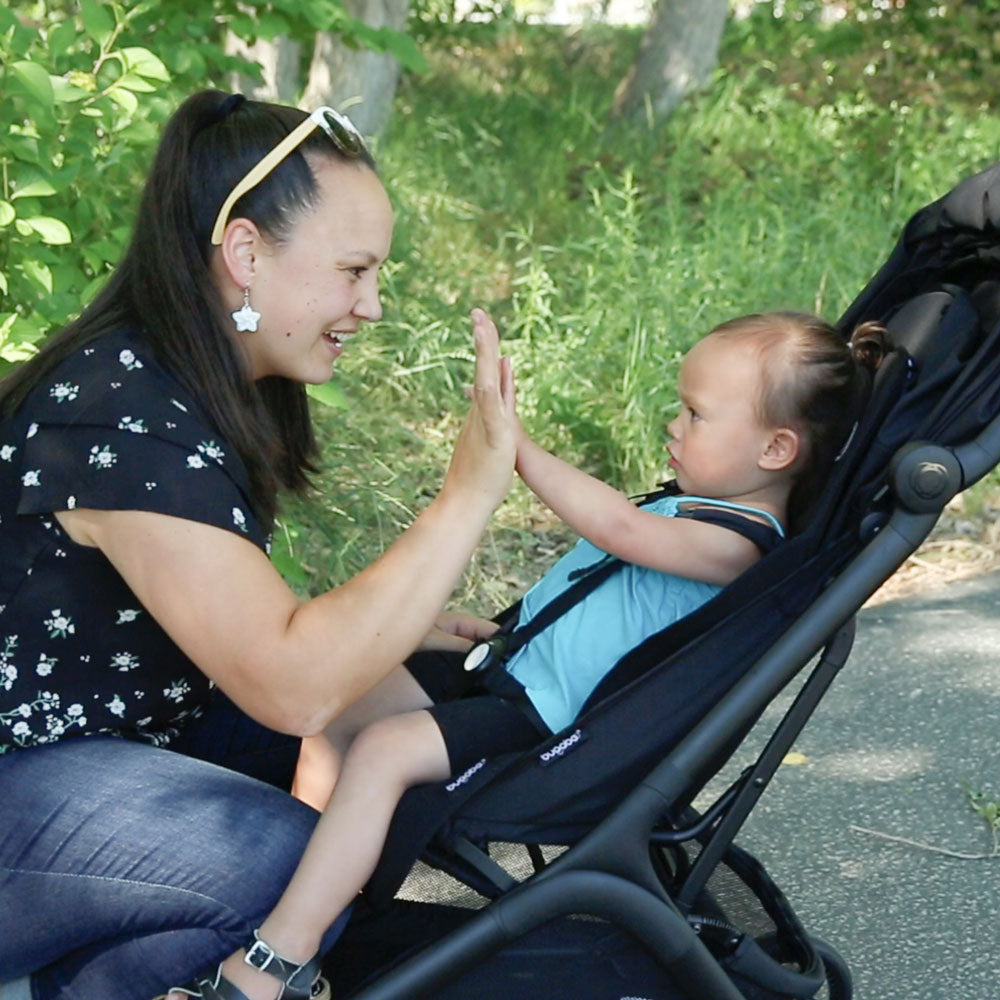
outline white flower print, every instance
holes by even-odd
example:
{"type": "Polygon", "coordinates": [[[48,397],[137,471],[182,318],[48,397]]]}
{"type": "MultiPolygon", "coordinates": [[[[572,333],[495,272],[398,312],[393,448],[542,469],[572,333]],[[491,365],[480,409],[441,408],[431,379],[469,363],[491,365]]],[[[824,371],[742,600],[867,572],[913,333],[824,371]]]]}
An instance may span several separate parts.
{"type": "Polygon", "coordinates": [[[188,411],[187,407],[175,399],[171,398],[170,402],[177,408],[183,412],[187,413],[188,411]]]}
{"type": "Polygon", "coordinates": [[[105,703],[110,712],[120,718],[124,717],[125,707],[126,707],[124,702],[116,693],[111,702],[105,703]]]}
{"type": "Polygon", "coordinates": [[[58,661],[57,658],[47,656],[46,654],[42,653],[36,667],[36,673],[40,676],[47,676],[51,674],[53,668],[58,661]]]}
{"type": "Polygon", "coordinates": [[[113,668],[121,672],[128,672],[138,667],[140,662],[138,657],[131,653],[127,652],[121,652],[113,654],[109,665],[113,668]]]}
{"type": "Polygon", "coordinates": [[[16,745],[41,744],[53,742],[65,733],[71,726],[86,727],[87,721],[82,704],[76,703],[69,706],[62,718],[52,713],[60,711],[60,701],[58,695],[48,692],[39,692],[31,703],[23,703],[10,712],[0,714],[0,720],[7,721],[19,720],[10,728],[16,745]],[[35,709],[44,717],[46,733],[33,732],[31,724],[23,720],[31,718],[35,709]]]}
{"type": "Polygon", "coordinates": [[[21,478],[22,484],[26,487],[40,486],[40,470],[29,470],[23,474],[21,478]]]}
{"type": "Polygon", "coordinates": [[[0,460],[6,461],[10,461],[17,447],[10,445],[0,446],[0,460]]]}
{"type": "Polygon", "coordinates": [[[37,696],[36,707],[40,707],[43,711],[58,710],[60,706],[60,698],[57,693],[47,692],[39,692],[37,696]]]}
{"type": "Polygon", "coordinates": [[[186,680],[183,679],[173,682],[170,688],[163,689],[163,695],[176,703],[180,703],[184,695],[190,692],[190,685],[186,680]]]}
{"type": "Polygon", "coordinates": [[[130,371],[143,368],[142,362],[137,359],[131,350],[125,349],[120,352],[118,360],[126,369],[130,371]]]}
{"type": "Polygon", "coordinates": [[[36,422],[29,425],[26,434],[26,439],[30,439],[36,435],[39,428],[39,426],[36,422]]]}
{"type": "Polygon", "coordinates": [[[45,620],[44,624],[49,631],[49,638],[66,638],[70,635],[75,633],[75,626],[69,616],[64,616],[60,609],[53,609],[50,613],[51,617],[45,620]]]}
{"type": "Polygon", "coordinates": [[[76,508],[77,502],[75,496],[70,495],[67,499],[67,509],[72,510],[76,508]]]}
{"type": "Polygon", "coordinates": [[[148,432],[143,419],[134,419],[130,416],[123,416],[118,424],[118,429],[123,430],[127,430],[135,433],[144,434],[148,432]]]}
{"type": "Polygon", "coordinates": [[[118,618],[115,624],[119,625],[136,621],[141,613],[141,610],[135,609],[119,609],[117,612],[118,618]]]}
{"type": "Polygon", "coordinates": [[[18,635],[5,636],[3,649],[0,653],[0,689],[10,691],[18,675],[18,671],[13,663],[13,655],[18,643],[18,635]]]}
{"type": "Polygon", "coordinates": [[[145,483],[145,487],[147,491],[151,491],[157,487],[157,483],[151,481],[145,483]]]}
{"type": "Polygon", "coordinates": [[[109,383],[109,384],[112,389],[117,389],[121,387],[122,383],[118,381],[113,381],[109,383]]]}
{"type": "Polygon", "coordinates": [[[221,465],[225,454],[221,447],[216,444],[213,440],[201,442],[198,446],[198,452],[207,457],[214,460],[221,465]]]}
{"type": "Polygon", "coordinates": [[[187,467],[190,469],[199,469],[206,468],[207,464],[201,456],[197,454],[194,454],[187,457],[187,467]]]}
{"type": "Polygon", "coordinates": [[[90,457],[87,464],[95,465],[100,469],[108,469],[117,462],[117,454],[110,450],[110,445],[94,445],[90,450],[90,457]]]}
{"type": "Polygon", "coordinates": [[[246,533],[248,529],[247,528],[246,518],[242,510],[235,506],[232,510],[232,515],[234,523],[242,532],[246,533]]]}
{"type": "Polygon", "coordinates": [[[60,382],[52,386],[49,395],[54,398],[59,404],[68,401],[73,401],[77,398],[79,391],[79,385],[74,385],[69,382],[60,382]]]}

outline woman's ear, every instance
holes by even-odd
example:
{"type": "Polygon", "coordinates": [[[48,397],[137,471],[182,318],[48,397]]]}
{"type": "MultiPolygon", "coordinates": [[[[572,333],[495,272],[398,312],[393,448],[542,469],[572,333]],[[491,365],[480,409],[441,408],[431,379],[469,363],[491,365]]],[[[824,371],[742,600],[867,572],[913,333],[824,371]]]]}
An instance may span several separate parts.
{"type": "Polygon", "coordinates": [[[261,242],[261,235],[256,225],[248,219],[237,218],[230,221],[224,232],[222,242],[219,248],[219,256],[225,272],[234,284],[241,289],[248,288],[252,283],[256,258],[261,242]]]}
{"type": "Polygon", "coordinates": [[[772,431],[769,439],[758,461],[759,468],[769,471],[781,471],[790,468],[795,462],[799,456],[801,443],[799,434],[791,428],[783,427],[772,431]]]}

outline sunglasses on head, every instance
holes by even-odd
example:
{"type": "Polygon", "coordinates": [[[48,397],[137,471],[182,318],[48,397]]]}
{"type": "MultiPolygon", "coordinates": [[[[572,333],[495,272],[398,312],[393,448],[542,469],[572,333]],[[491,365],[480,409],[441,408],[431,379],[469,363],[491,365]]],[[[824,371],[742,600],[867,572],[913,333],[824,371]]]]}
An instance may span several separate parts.
{"type": "Polygon", "coordinates": [[[258,184],[317,128],[322,129],[340,153],[350,158],[358,158],[366,155],[366,146],[360,133],[347,116],[329,107],[320,107],[315,110],[263,157],[234,187],[220,208],[211,235],[211,245],[220,245],[233,207],[242,196],[258,184]]]}

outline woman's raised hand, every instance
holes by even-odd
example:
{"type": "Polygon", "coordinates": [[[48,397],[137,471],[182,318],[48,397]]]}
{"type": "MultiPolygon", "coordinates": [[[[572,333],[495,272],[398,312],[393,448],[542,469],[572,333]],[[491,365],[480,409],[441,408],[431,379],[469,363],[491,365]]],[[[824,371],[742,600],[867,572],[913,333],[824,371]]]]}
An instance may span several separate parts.
{"type": "Polygon", "coordinates": [[[494,323],[484,311],[475,308],[472,318],[476,355],[475,379],[470,395],[472,405],[456,444],[444,487],[467,490],[496,507],[510,489],[516,450],[517,419],[515,414],[513,374],[509,359],[500,356],[498,331],[494,323]]]}

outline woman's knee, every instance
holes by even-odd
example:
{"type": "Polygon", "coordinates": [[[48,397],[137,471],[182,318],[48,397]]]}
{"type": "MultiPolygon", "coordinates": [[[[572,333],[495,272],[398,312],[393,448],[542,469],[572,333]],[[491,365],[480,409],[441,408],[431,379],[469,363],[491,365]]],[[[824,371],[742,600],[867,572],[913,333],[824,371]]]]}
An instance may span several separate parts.
{"type": "Polygon", "coordinates": [[[48,920],[58,923],[60,911],[71,925],[114,923],[140,899],[151,923],[160,928],[200,925],[204,920],[227,922],[238,915],[250,918],[267,912],[292,874],[319,815],[281,790],[216,766],[166,751],[111,738],[90,737],[18,752],[0,762],[0,793],[10,804],[8,825],[0,820],[0,863],[11,867],[14,854],[27,892],[44,883],[48,920]]]}

